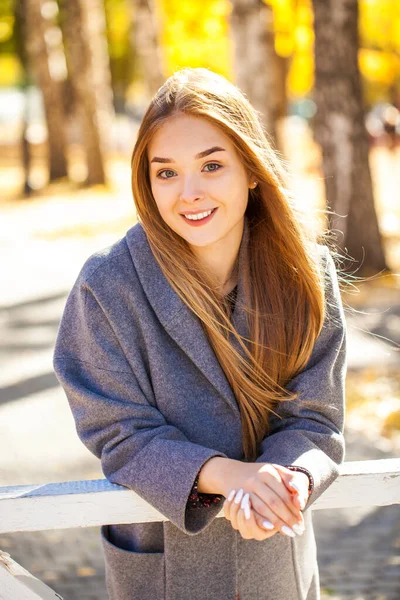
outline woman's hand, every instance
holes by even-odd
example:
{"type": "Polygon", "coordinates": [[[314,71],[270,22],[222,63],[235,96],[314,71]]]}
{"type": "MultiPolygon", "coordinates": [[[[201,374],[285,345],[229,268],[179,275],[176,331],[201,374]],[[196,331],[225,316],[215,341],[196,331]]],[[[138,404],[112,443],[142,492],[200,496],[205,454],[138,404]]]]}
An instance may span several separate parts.
{"type": "Polygon", "coordinates": [[[297,471],[293,471],[283,466],[272,463],[275,468],[281,473],[281,477],[288,490],[294,494],[293,499],[294,503],[303,511],[305,507],[309,496],[308,490],[309,486],[309,478],[305,473],[297,471]]]}
{"type": "Polygon", "coordinates": [[[272,536],[279,531],[286,535],[292,536],[304,532],[304,521],[300,509],[304,501],[304,497],[308,497],[308,478],[304,473],[294,472],[282,466],[269,463],[243,463],[238,461],[230,479],[238,482],[237,489],[231,490],[225,495],[227,499],[224,504],[225,517],[232,522],[232,527],[240,532],[245,539],[253,539],[262,540],[272,536]],[[262,524],[269,521],[269,530],[262,524]],[[297,489],[293,488],[290,483],[295,483],[297,489]],[[237,497],[232,497],[241,490],[237,497]],[[247,503],[250,508],[245,508],[247,503]],[[249,518],[245,517],[246,513],[249,518]]]}
{"type": "Polygon", "coordinates": [[[278,533],[278,529],[272,524],[256,513],[252,508],[248,493],[244,495],[242,489],[237,493],[233,489],[224,503],[224,512],[225,518],[231,522],[233,528],[238,531],[244,539],[254,539],[261,541],[269,538],[278,533]]]}

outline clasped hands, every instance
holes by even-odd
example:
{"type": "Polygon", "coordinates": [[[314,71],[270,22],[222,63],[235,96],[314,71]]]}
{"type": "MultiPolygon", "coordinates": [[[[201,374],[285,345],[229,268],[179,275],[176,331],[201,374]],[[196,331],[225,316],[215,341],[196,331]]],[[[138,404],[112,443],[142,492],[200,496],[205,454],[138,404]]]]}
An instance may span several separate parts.
{"type": "Polygon", "coordinates": [[[255,539],[261,541],[273,536],[279,532],[289,536],[301,535],[304,531],[304,520],[301,512],[304,508],[308,498],[309,479],[305,473],[292,471],[280,465],[271,463],[250,463],[241,463],[241,473],[236,473],[237,487],[240,489],[230,489],[223,506],[225,518],[231,521],[233,529],[238,530],[244,539],[255,539]]]}

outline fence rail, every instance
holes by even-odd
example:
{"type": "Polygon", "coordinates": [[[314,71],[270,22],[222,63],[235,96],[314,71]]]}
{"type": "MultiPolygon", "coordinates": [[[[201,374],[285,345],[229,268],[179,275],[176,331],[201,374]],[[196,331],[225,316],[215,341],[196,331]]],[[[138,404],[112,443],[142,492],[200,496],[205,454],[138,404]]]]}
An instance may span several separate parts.
{"type": "MultiPolygon", "coordinates": [[[[0,533],[97,526],[104,524],[112,524],[157,521],[168,520],[162,514],[131,490],[111,483],[105,479],[16,486],[0,488],[0,533]]],[[[312,505],[312,510],[375,505],[380,506],[400,503],[400,458],[347,462],[341,464],[339,477],[332,484],[312,505]]],[[[222,508],[217,518],[224,516],[222,508]]]]}
{"type": "MultiPolygon", "coordinates": [[[[157,521],[168,519],[134,492],[123,487],[109,483],[106,479],[93,480],[5,487],[0,488],[0,534],[27,531],[99,526],[103,524],[112,524],[157,521]]],[[[367,506],[382,506],[400,503],[400,458],[347,462],[340,465],[339,476],[329,487],[312,505],[312,510],[367,506]]],[[[50,600],[63,599],[59,595],[16,563],[8,554],[0,551],[0,600],[50,600]]],[[[217,519],[224,516],[222,507],[217,519]]]]}

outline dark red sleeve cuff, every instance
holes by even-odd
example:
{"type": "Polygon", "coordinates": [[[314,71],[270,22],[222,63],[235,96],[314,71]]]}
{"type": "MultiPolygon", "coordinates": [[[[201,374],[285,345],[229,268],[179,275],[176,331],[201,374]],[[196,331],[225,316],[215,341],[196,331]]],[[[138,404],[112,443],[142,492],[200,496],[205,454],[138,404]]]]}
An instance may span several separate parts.
{"type": "Polygon", "coordinates": [[[187,504],[187,508],[195,508],[208,507],[221,501],[224,496],[213,494],[199,493],[197,490],[199,475],[198,473],[195,480],[193,485],[191,491],[187,504]]]}

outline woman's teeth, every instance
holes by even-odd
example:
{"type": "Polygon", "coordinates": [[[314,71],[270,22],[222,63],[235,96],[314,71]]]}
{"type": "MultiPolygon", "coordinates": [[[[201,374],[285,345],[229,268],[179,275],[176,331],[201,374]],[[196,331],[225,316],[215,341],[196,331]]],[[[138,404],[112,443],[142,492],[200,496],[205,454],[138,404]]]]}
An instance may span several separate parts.
{"type": "Polygon", "coordinates": [[[206,212],[200,213],[196,215],[182,215],[186,218],[190,220],[199,220],[204,218],[210,215],[214,209],[211,210],[206,212]]]}

